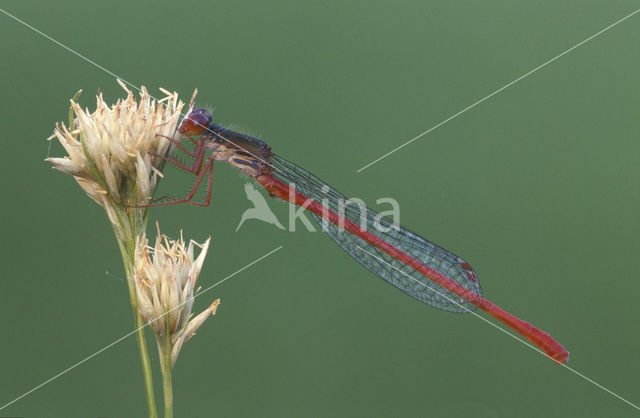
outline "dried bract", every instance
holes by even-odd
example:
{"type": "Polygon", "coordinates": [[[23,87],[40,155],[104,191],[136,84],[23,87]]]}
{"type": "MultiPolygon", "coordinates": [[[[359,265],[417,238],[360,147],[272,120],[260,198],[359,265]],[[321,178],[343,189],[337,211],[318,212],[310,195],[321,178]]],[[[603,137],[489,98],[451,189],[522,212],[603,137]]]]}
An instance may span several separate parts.
{"type": "Polygon", "coordinates": [[[135,258],[135,273],[134,271],[138,310],[156,335],[161,351],[166,350],[163,341],[170,336],[171,355],[172,363],[175,363],[183,343],[194,335],[196,331],[210,315],[214,315],[221,300],[216,300],[200,314],[193,318],[192,309],[196,283],[208,250],[210,238],[201,245],[191,239],[187,247],[183,239],[172,240],[158,231],[155,247],[149,246],[146,236],[139,237],[136,245],[135,258]],[[194,256],[195,247],[201,248],[198,257],[194,256]]]}
{"type": "Polygon", "coordinates": [[[99,204],[105,207],[105,200],[120,204],[124,203],[131,206],[143,204],[150,200],[156,187],[162,160],[151,154],[167,155],[175,148],[167,137],[172,138],[176,130],[184,103],[178,99],[178,94],[162,90],[166,97],[158,101],[152,98],[143,85],[138,101],[124,83],[118,81],[127,93],[127,97],[111,106],[107,105],[100,93],[97,97],[96,111],[83,110],[75,101],[71,100],[71,106],[75,115],[73,126],[67,127],[63,123],[57,124],[54,134],[48,139],[57,138],[69,155],[62,158],[46,158],[58,170],[73,175],[85,192],[99,204]]]}

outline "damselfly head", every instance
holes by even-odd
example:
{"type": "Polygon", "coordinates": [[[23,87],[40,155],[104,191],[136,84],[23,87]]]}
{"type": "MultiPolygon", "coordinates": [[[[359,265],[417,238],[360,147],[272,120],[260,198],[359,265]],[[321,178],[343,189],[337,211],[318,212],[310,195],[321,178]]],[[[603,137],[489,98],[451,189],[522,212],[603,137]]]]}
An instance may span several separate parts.
{"type": "Polygon", "coordinates": [[[212,121],[212,115],[210,111],[204,108],[196,108],[187,115],[187,117],[183,119],[179,128],[179,132],[183,134],[196,135],[200,135],[204,133],[209,127],[212,121]]]}

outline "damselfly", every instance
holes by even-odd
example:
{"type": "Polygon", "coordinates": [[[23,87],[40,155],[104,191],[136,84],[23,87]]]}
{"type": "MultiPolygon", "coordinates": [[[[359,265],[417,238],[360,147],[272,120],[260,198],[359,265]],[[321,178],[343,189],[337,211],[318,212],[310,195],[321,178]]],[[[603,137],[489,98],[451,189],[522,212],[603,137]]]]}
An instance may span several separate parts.
{"type": "Polygon", "coordinates": [[[181,124],[178,132],[196,146],[192,152],[182,145],[180,139],[168,138],[180,149],[194,159],[190,167],[174,158],[163,156],[159,157],[197,176],[194,186],[183,200],[166,195],[159,199],[165,201],[147,206],[155,206],[180,203],[208,206],[211,202],[214,160],[227,161],[263,186],[270,195],[303,207],[323,226],[323,230],[348,254],[383,280],[416,299],[436,308],[457,313],[469,313],[479,308],[496,318],[530,341],[558,363],[566,363],[569,353],[553,337],[530,324],[508,313],[483,297],[478,277],[470,265],[460,257],[399,225],[395,224],[368,208],[349,204],[345,196],[311,173],[273,153],[270,146],[258,139],[225,128],[212,122],[212,113],[204,108],[193,109],[181,124]],[[207,191],[205,202],[195,202],[193,198],[206,176],[207,191]]]}

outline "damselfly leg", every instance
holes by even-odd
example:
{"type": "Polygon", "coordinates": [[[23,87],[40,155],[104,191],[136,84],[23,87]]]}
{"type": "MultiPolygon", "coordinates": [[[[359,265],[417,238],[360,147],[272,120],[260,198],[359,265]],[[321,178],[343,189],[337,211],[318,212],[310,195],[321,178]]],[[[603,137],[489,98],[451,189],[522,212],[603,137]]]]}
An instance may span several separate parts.
{"type": "MultiPolygon", "coordinates": [[[[203,145],[203,141],[199,140],[197,141],[189,136],[185,136],[196,146],[196,150],[195,148],[194,151],[190,151],[182,145],[180,141],[168,136],[164,135],[158,135],[157,136],[168,140],[172,143],[178,148],[191,157],[195,158],[198,152],[198,147],[203,145]]],[[[157,155],[156,153],[152,155],[157,155]]]]}
{"type": "Polygon", "coordinates": [[[195,159],[190,167],[176,158],[155,153],[149,150],[149,154],[169,163],[198,177],[192,188],[185,198],[179,198],[168,195],[164,195],[156,199],[151,203],[137,206],[134,207],[149,207],[164,206],[176,204],[185,203],[197,206],[209,206],[212,196],[214,158],[213,154],[205,160],[206,153],[205,138],[201,137],[197,140],[185,135],[190,141],[196,145],[194,150],[190,151],[186,148],[177,140],[171,137],[163,136],[174,144],[187,155],[195,159]],[[206,197],[204,202],[197,202],[193,200],[206,174],[207,178],[207,188],[206,197]]]}
{"type": "MultiPolygon", "coordinates": [[[[168,139],[189,156],[194,158],[193,164],[189,167],[181,161],[174,157],[167,157],[167,156],[155,153],[149,150],[149,154],[176,166],[192,174],[197,175],[200,173],[206,152],[205,141],[202,137],[196,142],[196,147],[192,153],[190,151],[180,144],[180,142],[172,138],[164,136],[164,138],[168,139]]],[[[188,138],[194,141],[192,138],[188,138]]]]}
{"type": "Polygon", "coordinates": [[[169,195],[165,195],[157,199],[155,203],[144,205],[141,207],[146,207],[165,206],[175,204],[185,203],[197,206],[205,207],[210,205],[212,195],[214,160],[213,155],[207,159],[205,164],[201,168],[199,173],[193,173],[198,175],[197,179],[191,190],[185,198],[181,199],[169,195]],[[196,193],[205,176],[207,174],[207,194],[204,202],[200,202],[192,201],[196,193]],[[159,202],[163,200],[170,200],[166,202],[159,202]]]}

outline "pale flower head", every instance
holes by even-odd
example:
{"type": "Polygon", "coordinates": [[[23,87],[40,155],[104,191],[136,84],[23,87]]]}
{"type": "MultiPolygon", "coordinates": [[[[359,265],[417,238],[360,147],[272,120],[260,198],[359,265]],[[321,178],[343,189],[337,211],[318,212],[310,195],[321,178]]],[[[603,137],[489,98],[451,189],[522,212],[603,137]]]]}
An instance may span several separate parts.
{"type": "Polygon", "coordinates": [[[196,282],[206,256],[210,240],[200,244],[192,240],[186,245],[182,236],[177,240],[171,240],[166,236],[161,234],[159,228],[154,247],[149,246],[146,236],[138,237],[135,252],[135,270],[134,274],[137,299],[137,309],[156,335],[161,352],[165,350],[164,342],[169,335],[171,343],[171,353],[172,365],[176,360],[184,342],[193,336],[197,330],[210,315],[214,315],[221,300],[215,300],[210,306],[194,318],[192,312],[196,282]],[[199,247],[199,254],[195,257],[194,250],[199,247]]]}
{"type": "Polygon", "coordinates": [[[161,89],[165,97],[158,101],[152,98],[143,85],[138,101],[124,83],[117,80],[127,93],[126,99],[121,99],[111,106],[107,105],[100,93],[97,97],[96,111],[83,110],[73,99],[71,104],[75,117],[70,127],[58,123],[53,135],[67,151],[68,156],[61,158],[46,158],[58,170],[73,175],[85,192],[104,208],[110,201],[119,204],[132,205],[144,204],[150,200],[156,187],[161,168],[162,160],[148,152],[167,156],[173,149],[173,144],[166,138],[174,136],[184,103],[178,99],[178,94],[161,89]]]}

